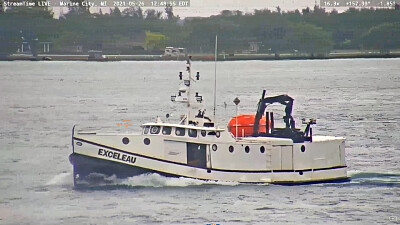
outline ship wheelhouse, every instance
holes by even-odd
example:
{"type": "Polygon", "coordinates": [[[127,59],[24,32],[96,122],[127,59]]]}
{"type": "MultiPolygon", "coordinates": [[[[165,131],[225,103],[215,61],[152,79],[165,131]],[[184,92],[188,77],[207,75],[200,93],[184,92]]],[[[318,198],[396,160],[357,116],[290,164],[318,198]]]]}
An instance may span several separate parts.
{"type": "MultiPolygon", "coordinates": [[[[226,130],[220,128],[210,127],[198,127],[190,125],[181,125],[165,123],[147,123],[142,125],[142,135],[161,135],[166,137],[197,138],[206,138],[213,137],[220,138],[222,133],[229,133],[224,131],[226,130]]],[[[231,138],[233,139],[233,137],[229,132],[231,138]]]]}

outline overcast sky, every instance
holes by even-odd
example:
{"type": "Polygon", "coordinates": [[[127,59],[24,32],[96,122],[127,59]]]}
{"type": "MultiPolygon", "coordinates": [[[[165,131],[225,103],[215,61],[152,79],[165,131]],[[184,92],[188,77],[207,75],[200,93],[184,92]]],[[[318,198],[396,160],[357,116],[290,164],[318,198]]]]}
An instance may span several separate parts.
{"type": "MultiPolygon", "coordinates": [[[[190,0],[190,7],[174,7],[174,14],[178,15],[182,18],[187,17],[197,17],[199,16],[204,17],[212,15],[217,15],[223,10],[239,10],[245,12],[252,12],[256,9],[261,9],[268,8],[275,11],[278,5],[283,11],[299,9],[300,10],[309,6],[311,9],[317,1],[318,6],[320,1],[321,0],[253,0],[190,0]]],[[[59,13],[65,13],[69,10],[65,9],[61,9],[58,7],[54,7],[53,10],[55,12],[55,16],[58,17],[59,13]]],[[[99,8],[95,7],[90,9],[93,12],[98,12],[99,8]]],[[[154,8],[160,11],[164,11],[163,7],[154,8]]],[[[110,10],[104,9],[101,10],[106,13],[110,10]]],[[[107,1],[111,2],[114,0],[109,0],[107,1]]],[[[173,0],[177,2],[181,0],[173,0]]],[[[121,0],[124,1],[130,1],[128,0],[121,0]]],[[[145,6],[144,11],[147,9],[145,6]]],[[[170,0],[164,0],[168,2],[170,0]]]]}
{"type": "MultiPolygon", "coordinates": [[[[199,16],[208,16],[216,14],[225,9],[232,10],[240,10],[246,12],[251,12],[255,9],[261,9],[265,8],[274,9],[278,6],[283,10],[292,10],[305,8],[308,6],[313,7],[315,3],[315,0],[190,0],[191,6],[187,8],[174,8],[174,12],[182,17],[199,16]]],[[[319,4],[319,0],[317,0],[317,4],[319,4]]]]}

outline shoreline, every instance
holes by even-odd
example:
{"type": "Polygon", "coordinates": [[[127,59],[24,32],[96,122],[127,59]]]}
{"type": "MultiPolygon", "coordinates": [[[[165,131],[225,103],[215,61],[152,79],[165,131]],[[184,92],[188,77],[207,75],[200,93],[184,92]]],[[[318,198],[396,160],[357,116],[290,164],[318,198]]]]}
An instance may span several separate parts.
{"type": "MultiPolygon", "coordinates": [[[[183,61],[187,58],[183,56],[176,57],[159,55],[105,55],[105,58],[89,59],[88,55],[70,55],[40,54],[36,57],[29,55],[14,55],[4,56],[0,58],[0,61],[19,61],[23,60],[28,61],[96,61],[100,62],[115,61],[183,61]]],[[[268,61],[275,60],[292,60],[337,59],[366,58],[400,58],[400,51],[385,54],[381,53],[363,53],[359,52],[355,53],[354,52],[346,53],[330,53],[328,56],[320,55],[313,56],[309,55],[282,54],[278,56],[271,54],[245,54],[225,55],[219,54],[217,61],[232,61],[255,60],[264,60],[268,61]]],[[[214,55],[204,55],[192,54],[192,61],[214,61],[214,55]]]]}

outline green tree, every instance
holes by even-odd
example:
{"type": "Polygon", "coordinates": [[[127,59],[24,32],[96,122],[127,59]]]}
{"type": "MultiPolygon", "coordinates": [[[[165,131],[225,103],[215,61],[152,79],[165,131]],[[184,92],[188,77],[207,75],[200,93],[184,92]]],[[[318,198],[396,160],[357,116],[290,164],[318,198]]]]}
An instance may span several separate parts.
{"type": "Polygon", "coordinates": [[[389,53],[390,49],[395,49],[400,48],[400,22],[395,23],[384,23],[377,26],[372,27],[367,33],[362,36],[362,43],[364,48],[369,49],[375,49],[379,50],[383,53],[389,53]]]}
{"type": "Polygon", "coordinates": [[[21,39],[18,31],[14,29],[2,28],[0,26],[0,57],[3,55],[8,55],[16,52],[18,45],[19,44],[16,44],[21,42],[21,39]]]}
{"type": "Polygon", "coordinates": [[[147,10],[146,11],[146,20],[157,20],[161,19],[162,13],[162,12],[154,10],[155,9],[149,9],[147,10]]]}
{"type": "Polygon", "coordinates": [[[145,32],[146,36],[145,39],[147,48],[148,50],[151,49],[164,49],[166,46],[166,41],[169,39],[164,35],[159,33],[155,33],[148,31],[145,32]]]}
{"type": "Polygon", "coordinates": [[[296,24],[292,24],[291,26],[293,30],[293,34],[288,40],[288,45],[302,52],[308,53],[312,55],[317,54],[327,54],[333,48],[333,43],[331,34],[325,31],[320,27],[311,24],[303,23],[298,23],[296,24]]]}
{"type": "Polygon", "coordinates": [[[5,12],[3,11],[5,10],[4,7],[4,0],[0,0],[0,14],[5,12]]]}
{"type": "Polygon", "coordinates": [[[117,7],[115,7],[113,11],[112,9],[110,12],[110,16],[119,17],[123,16],[122,15],[122,14],[119,8],[117,7]]]}
{"type": "Polygon", "coordinates": [[[166,19],[171,20],[175,18],[173,11],[173,7],[171,5],[167,5],[165,9],[166,19]]]}
{"type": "Polygon", "coordinates": [[[143,12],[141,8],[139,7],[131,7],[124,9],[122,14],[125,16],[131,17],[135,19],[143,19],[143,12]]]}
{"type": "Polygon", "coordinates": [[[82,3],[85,1],[83,0],[70,0],[72,4],[73,3],[77,3],[79,5],[77,6],[72,6],[67,8],[69,8],[69,12],[66,14],[73,15],[85,15],[90,14],[89,7],[90,6],[84,6],[82,3]]]}

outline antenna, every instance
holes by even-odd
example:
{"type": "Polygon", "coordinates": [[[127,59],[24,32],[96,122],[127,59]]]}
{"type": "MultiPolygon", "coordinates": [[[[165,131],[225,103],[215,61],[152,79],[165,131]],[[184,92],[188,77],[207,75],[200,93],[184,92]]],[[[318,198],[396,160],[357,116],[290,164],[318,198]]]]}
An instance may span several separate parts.
{"type": "Polygon", "coordinates": [[[214,55],[215,61],[215,73],[214,82],[215,80],[214,85],[214,107],[213,111],[214,117],[214,123],[216,127],[216,96],[217,80],[217,76],[216,78],[217,74],[217,47],[218,39],[216,34],[215,43],[215,57],[214,55]]]}

